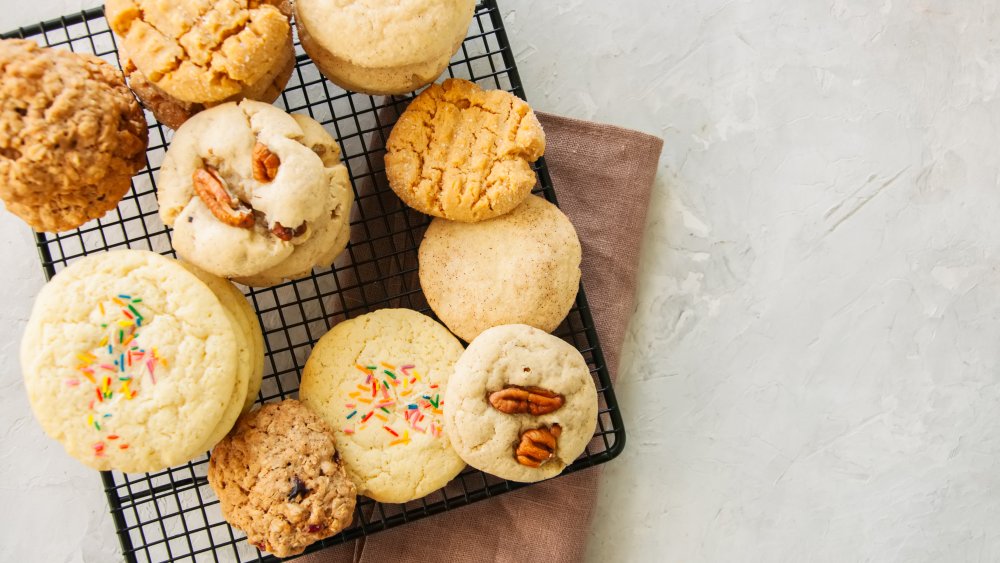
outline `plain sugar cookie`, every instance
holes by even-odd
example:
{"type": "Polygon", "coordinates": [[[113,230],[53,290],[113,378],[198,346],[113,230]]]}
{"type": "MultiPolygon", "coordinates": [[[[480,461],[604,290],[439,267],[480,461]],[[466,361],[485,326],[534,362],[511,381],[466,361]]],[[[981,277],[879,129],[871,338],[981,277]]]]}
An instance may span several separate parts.
{"type": "Polygon", "coordinates": [[[47,434],[61,443],[69,454],[94,469],[133,472],[155,471],[187,461],[204,452],[234,396],[239,362],[237,343],[230,318],[212,291],[176,261],[148,251],[118,250],[82,257],[54,277],[38,294],[21,344],[20,357],[27,394],[36,417],[47,434]]]}
{"type": "Polygon", "coordinates": [[[422,497],[442,487],[460,472],[465,465],[452,448],[443,426],[443,398],[455,363],[463,350],[459,341],[442,326],[426,316],[408,309],[383,309],[338,324],[319,340],[306,363],[299,392],[302,402],[319,414],[333,428],[337,445],[348,472],[360,493],[381,502],[401,503],[422,497]]]}
{"type": "Polygon", "coordinates": [[[447,431],[457,452],[471,466],[502,478],[522,482],[533,482],[558,475],[584,451],[596,429],[598,408],[596,387],[584,358],[573,346],[554,336],[526,325],[505,325],[486,330],[471,343],[458,362],[446,393],[445,419],[447,431]]]}
{"type": "Polygon", "coordinates": [[[456,335],[468,343],[487,328],[505,324],[524,323],[551,333],[570,311],[579,287],[582,249],[572,224],[557,207],[541,198],[532,195],[513,211],[500,217],[477,223],[460,223],[438,219],[432,220],[419,247],[419,279],[426,299],[439,318],[456,335]]]}
{"type": "Polygon", "coordinates": [[[399,0],[391,2],[380,0],[298,0],[294,3],[295,19],[302,46],[326,77],[346,90],[382,95],[407,93],[434,81],[444,70],[466,36],[475,10],[475,0],[399,0]]]}

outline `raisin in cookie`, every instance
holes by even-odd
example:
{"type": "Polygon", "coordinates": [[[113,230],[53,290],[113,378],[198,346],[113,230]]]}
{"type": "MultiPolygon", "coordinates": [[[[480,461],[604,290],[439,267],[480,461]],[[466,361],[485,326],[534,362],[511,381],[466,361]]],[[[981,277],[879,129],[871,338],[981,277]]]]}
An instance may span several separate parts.
{"type": "Polygon", "coordinates": [[[432,85],[413,100],[394,126],[386,145],[385,161],[387,178],[393,191],[409,206],[423,213],[456,221],[477,222],[508,213],[528,196],[537,179],[530,165],[543,155],[545,144],[544,132],[533,111],[524,101],[509,93],[499,90],[484,91],[472,82],[450,78],[440,85],[432,85]]]}
{"type": "Polygon", "coordinates": [[[597,421],[598,404],[595,384],[583,357],[573,346],[554,336],[526,325],[506,325],[486,330],[472,342],[455,366],[455,373],[446,392],[445,425],[455,449],[469,465],[502,478],[522,482],[533,482],[552,477],[560,473],[582,453],[593,436],[597,421]]]}
{"type": "Polygon", "coordinates": [[[320,124],[305,116],[288,114],[272,106],[248,100],[220,105],[199,113],[178,129],[164,159],[158,185],[158,199],[162,221],[173,228],[173,245],[179,256],[208,272],[253,286],[268,286],[307,275],[315,265],[329,265],[346,246],[349,236],[349,217],[353,194],[346,168],[340,161],[338,146],[320,124]]]}
{"type": "Polygon", "coordinates": [[[338,85],[348,90],[373,94],[399,94],[412,91],[435,80],[443,71],[465,37],[475,10],[475,0],[401,0],[390,2],[375,0],[296,0],[295,5],[296,24],[303,47],[325,76],[338,85]]]}
{"type": "Polygon", "coordinates": [[[505,324],[527,324],[549,332],[555,329],[570,311],[579,287],[582,249],[574,228],[567,217],[554,205],[537,196],[531,195],[511,213],[489,220],[471,224],[435,219],[427,229],[419,249],[419,279],[427,301],[440,319],[456,335],[469,342],[487,328],[505,324]]]}
{"type": "Polygon", "coordinates": [[[334,429],[336,442],[349,475],[362,494],[381,502],[401,503],[422,497],[442,487],[460,472],[465,465],[451,447],[447,433],[443,432],[443,398],[455,362],[462,352],[462,345],[443,326],[426,316],[408,309],[383,309],[337,324],[317,342],[305,366],[299,393],[301,400],[324,419],[334,429]]]}
{"type": "Polygon", "coordinates": [[[0,44],[0,66],[3,70],[0,82],[0,196],[10,211],[39,231],[62,231],[75,228],[112,210],[129,189],[131,177],[146,164],[147,128],[144,114],[118,71],[97,57],[53,49],[43,49],[30,40],[2,40],[0,44]]]}
{"type": "Polygon", "coordinates": [[[319,417],[295,400],[268,404],[241,417],[233,431],[212,451],[208,472],[209,483],[220,499],[223,516],[229,523],[245,532],[250,543],[279,557],[286,557],[300,553],[310,544],[335,534],[351,523],[356,502],[356,491],[339,460],[330,429],[319,417]]]}

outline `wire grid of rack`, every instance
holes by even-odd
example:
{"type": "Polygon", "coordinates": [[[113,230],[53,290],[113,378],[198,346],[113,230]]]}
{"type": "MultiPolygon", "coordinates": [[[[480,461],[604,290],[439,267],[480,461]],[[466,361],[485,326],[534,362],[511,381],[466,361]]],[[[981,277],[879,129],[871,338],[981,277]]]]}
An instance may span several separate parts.
{"type": "MultiPolygon", "coordinates": [[[[330,268],[316,269],[310,277],[270,288],[245,290],[258,313],[267,344],[265,375],[258,402],[276,401],[295,395],[302,369],[313,345],[333,324],[380,308],[407,307],[433,316],[421,292],[417,276],[417,248],[429,218],[405,207],[387,186],[382,161],[384,143],[393,123],[412,97],[377,97],[345,92],[326,81],[297,44],[296,70],[277,104],[288,112],[308,112],[339,140],[356,195],[350,245],[330,268]]],[[[243,533],[230,527],[222,517],[218,501],[206,480],[208,454],[183,465],[151,474],[101,473],[124,556],[129,561],[276,561],[248,544],[243,533]]],[[[171,255],[170,231],[158,219],[154,179],[172,134],[147,113],[150,129],[147,166],[134,177],[132,189],[114,211],[73,231],[57,234],[36,234],[37,247],[48,278],[79,257],[113,248],[140,248],[171,255]]],[[[468,468],[443,489],[405,505],[386,505],[360,496],[352,526],[308,548],[307,553],[524,487],[468,468]]],[[[598,385],[600,408],[595,436],[584,453],[563,474],[609,461],[623,450],[625,437],[622,421],[582,285],[575,306],[555,333],[581,350],[598,385]]],[[[447,70],[448,75],[472,80],[485,88],[499,88],[525,97],[496,1],[481,0],[466,39],[447,70]]],[[[115,40],[99,8],[5,33],[3,38],[29,38],[44,45],[95,54],[118,67],[115,40]]],[[[539,181],[535,193],[557,202],[543,158],[535,166],[539,181]]]]}

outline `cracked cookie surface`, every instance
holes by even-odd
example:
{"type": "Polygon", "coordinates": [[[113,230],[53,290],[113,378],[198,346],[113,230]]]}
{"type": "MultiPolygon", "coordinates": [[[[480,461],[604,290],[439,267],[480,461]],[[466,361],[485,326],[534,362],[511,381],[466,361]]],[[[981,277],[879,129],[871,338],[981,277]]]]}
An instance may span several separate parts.
{"type": "Polygon", "coordinates": [[[173,244],[178,255],[210,273],[255,286],[268,286],[307,275],[315,265],[329,265],[346,246],[349,236],[349,218],[353,195],[346,167],[340,161],[339,147],[319,123],[303,115],[290,115],[268,104],[248,100],[238,103],[227,103],[200,112],[178,129],[165,156],[158,184],[159,213],[165,224],[174,227],[173,244]],[[263,150],[278,161],[273,178],[262,178],[254,172],[263,150]]]}
{"type": "Polygon", "coordinates": [[[43,429],[66,448],[67,453],[94,469],[133,472],[155,471],[191,460],[211,446],[211,437],[224,434],[236,419],[222,420],[234,396],[237,415],[246,391],[246,379],[236,379],[240,360],[232,322],[213,291],[176,261],[149,251],[115,250],[79,258],[44,286],[36,300],[21,344],[20,357],[28,399],[43,429]]]}
{"type": "Polygon", "coordinates": [[[522,482],[533,482],[557,476],[583,452],[593,436],[597,421],[598,405],[596,387],[586,362],[578,350],[561,339],[527,325],[505,325],[486,330],[470,344],[457,363],[445,397],[445,426],[457,452],[469,465],[502,478],[522,482]],[[528,412],[509,414],[489,403],[488,396],[509,386],[545,389],[563,397],[565,402],[556,409],[537,416],[528,412]],[[552,457],[535,468],[518,461],[515,452],[525,433],[541,428],[552,429],[558,427],[552,457]]]}
{"type": "Polygon", "coordinates": [[[462,470],[464,463],[454,451],[443,427],[443,398],[456,361],[463,351],[460,342],[442,326],[427,316],[408,309],[383,309],[337,324],[317,342],[305,366],[299,392],[301,400],[331,426],[348,474],[358,487],[359,493],[382,502],[401,503],[422,497],[442,487],[462,470]]]}
{"type": "Polygon", "coordinates": [[[228,0],[220,2],[208,0],[177,0],[169,3],[159,0],[108,0],[105,5],[105,13],[110,25],[137,68],[150,83],[172,97],[185,102],[217,102],[238,94],[259,83],[278,66],[285,64],[291,47],[290,6],[283,0],[228,0]]]}
{"type": "Polygon", "coordinates": [[[537,180],[531,164],[543,155],[545,144],[544,132],[533,111],[524,101],[509,93],[498,90],[483,90],[473,83],[458,79],[448,79],[442,84],[432,85],[413,100],[394,126],[386,145],[386,174],[393,191],[409,206],[423,213],[455,221],[476,222],[508,213],[527,197],[537,180]]]}
{"type": "Polygon", "coordinates": [[[330,429],[320,418],[296,400],[286,400],[279,403],[270,403],[241,417],[232,432],[212,450],[208,472],[209,483],[219,498],[223,515],[229,523],[245,532],[250,543],[279,557],[286,557],[300,553],[310,544],[335,534],[351,523],[356,502],[356,489],[346,474],[337,453],[330,429]]]}
{"type": "Polygon", "coordinates": [[[43,49],[32,41],[4,40],[0,42],[0,146],[0,195],[8,209],[36,230],[53,232],[72,229],[113,209],[129,189],[132,175],[144,166],[148,132],[143,112],[117,70],[97,57],[53,49],[43,49]]]}
{"type": "Polygon", "coordinates": [[[556,206],[537,196],[530,195],[522,204],[506,215],[476,223],[463,223],[434,219],[426,231],[418,252],[420,283],[427,301],[438,317],[453,333],[468,342],[490,327],[516,323],[527,324],[548,332],[555,330],[571,309],[579,287],[582,248],[572,223],[556,206]]]}
{"type": "Polygon", "coordinates": [[[245,99],[271,103],[279,97],[294,70],[295,62],[294,50],[291,46],[291,36],[288,40],[289,45],[284,62],[276,65],[256,83],[249,84],[236,94],[218,102],[188,102],[171,96],[148,80],[136,66],[123,46],[119,48],[119,59],[129,86],[144,107],[150,110],[159,122],[175,130],[188,119],[204,109],[230,101],[239,101],[245,99]]]}

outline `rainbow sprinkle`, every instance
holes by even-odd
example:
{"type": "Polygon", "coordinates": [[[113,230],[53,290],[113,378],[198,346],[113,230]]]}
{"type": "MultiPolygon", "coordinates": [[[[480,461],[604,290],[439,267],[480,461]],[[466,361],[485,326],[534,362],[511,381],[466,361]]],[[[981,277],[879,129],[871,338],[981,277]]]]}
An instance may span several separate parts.
{"type": "Polygon", "coordinates": [[[380,361],[369,364],[355,363],[354,367],[364,375],[364,382],[355,384],[358,391],[350,392],[344,406],[349,411],[345,418],[348,423],[344,434],[353,434],[365,429],[368,421],[374,417],[382,423],[378,425],[396,438],[389,445],[407,444],[411,441],[410,430],[440,438],[443,425],[439,385],[424,381],[411,362],[400,364],[398,368],[393,363],[380,361]],[[375,370],[379,370],[385,376],[380,379],[375,378],[375,370]],[[416,391],[417,400],[405,399],[416,391]]]}
{"type": "MultiPolygon", "coordinates": [[[[143,374],[148,373],[151,384],[156,384],[155,372],[157,364],[168,365],[166,358],[161,357],[154,347],[149,353],[139,345],[137,329],[145,318],[137,306],[143,300],[126,294],[120,294],[110,298],[110,302],[117,306],[105,307],[105,302],[98,303],[101,319],[100,328],[110,331],[103,335],[95,349],[76,354],[76,358],[82,363],[76,368],[93,386],[93,393],[88,404],[87,425],[98,432],[107,432],[113,413],[116,395],[131,401],[139,391],[130,387],[143,379],[143,374]],[[97,377],[93,376],[97,370],[114,373],[114,378],[109,374],[97,377]],[[109,313],[121,315],[118,319],[104,319],[109,313]]],[[[105,441],[97,441],[92,446],[95,456],[100,457],[106,454],[105,441]]],[[[64,383],[70,387],[78,387],[82,382],[75,378],[67,378],[64,383]]],[[[120,440],[119,434],[109,433],[104,438],[109,441],[120,440]]],[[[118,447],[122,450],[128,449],[130,444],[120,443],[118,447]]]]}

